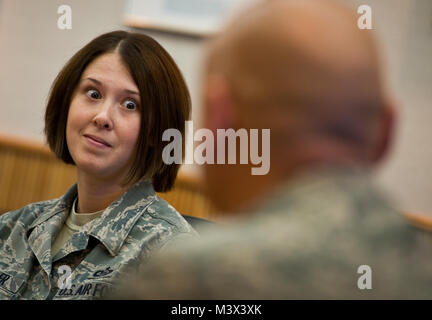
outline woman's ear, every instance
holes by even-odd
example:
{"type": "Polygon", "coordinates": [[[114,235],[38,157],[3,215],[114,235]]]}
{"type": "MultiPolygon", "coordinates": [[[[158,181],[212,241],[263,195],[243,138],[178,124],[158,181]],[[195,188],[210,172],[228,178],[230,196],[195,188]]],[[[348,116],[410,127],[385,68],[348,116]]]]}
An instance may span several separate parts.
{"type": "Polygon", "coordinates": [[[397,120],[397,113],[394,100],[390,99],[386,99],[384,102],[384,108],[383,113],[381,117],[378,141],[377,143],[371,160],[372,164],[376,164],[384,159],[386,155],[387,155],[392,144],[395,130],[395,124],[397,120]]]}

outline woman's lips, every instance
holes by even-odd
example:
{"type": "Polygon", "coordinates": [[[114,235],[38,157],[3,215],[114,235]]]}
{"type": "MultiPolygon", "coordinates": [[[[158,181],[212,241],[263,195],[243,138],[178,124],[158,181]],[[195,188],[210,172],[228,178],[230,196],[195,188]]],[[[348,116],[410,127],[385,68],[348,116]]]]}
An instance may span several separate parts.
{"type": "Polygon", "coordinates": [[[103,147],[112,147],[111,145],[101,138],[98,137],[93,135],[87,135],[87,134],[83,136],[91,143],[96,146],[103,147]]]}

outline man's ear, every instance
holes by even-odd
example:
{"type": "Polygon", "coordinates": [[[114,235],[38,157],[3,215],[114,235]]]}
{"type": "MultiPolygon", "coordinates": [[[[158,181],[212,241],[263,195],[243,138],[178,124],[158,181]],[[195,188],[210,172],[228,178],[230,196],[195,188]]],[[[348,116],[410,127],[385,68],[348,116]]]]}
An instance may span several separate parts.
{"type": "Polygon", "coordinates": [[[390,148],[393,141],[394,134],[395,128],[395,124],[397,120],[397,113],[394,100],[389,99],[384,100],[384,108],[383,113],[381,117],[380,124],[378,141],[372,156],[372,164],[376,164],[384,159],[388,153],[390,148]]]}
{"type": "Polygon", "coordinates": [[[205,97],[205,126],[215,132],[218,129],[235,128],[235,120],[232,96],[229,85],[225,77],[221,75],[209,75],[206,80],[205,97]]]}

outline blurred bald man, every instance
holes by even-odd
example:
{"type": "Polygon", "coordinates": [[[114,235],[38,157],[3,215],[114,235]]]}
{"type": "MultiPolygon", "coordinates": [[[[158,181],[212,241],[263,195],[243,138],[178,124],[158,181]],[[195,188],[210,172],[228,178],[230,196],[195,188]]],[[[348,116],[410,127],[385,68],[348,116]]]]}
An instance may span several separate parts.
{"type": "Polygon", "coordinates": [[[233,128],[271,128],[271,166],[268,175],[252,175],[248,165],[206,165],[205,170],[209,196],[221,212],[236,213],[239,221],[223,231],[209,232],[200,244],[191,244],[179,249],[168,251],[119,292],[119,297],[153,299],[237,299],[432,298],[432,277],[428,268],[432,260],[432,239],[429,233],[411,225],[386,202],[370,182],[372,169],[386,154],[391,137],[394,114],[383,84],[376,46],[369,31],[358,29],[356,12],[334,1],[274,0],[261,3],[242,13],[214,40],[210,48],[206,72],[204,93],[206,110],[206,125],[210,130],[233,128]]]}

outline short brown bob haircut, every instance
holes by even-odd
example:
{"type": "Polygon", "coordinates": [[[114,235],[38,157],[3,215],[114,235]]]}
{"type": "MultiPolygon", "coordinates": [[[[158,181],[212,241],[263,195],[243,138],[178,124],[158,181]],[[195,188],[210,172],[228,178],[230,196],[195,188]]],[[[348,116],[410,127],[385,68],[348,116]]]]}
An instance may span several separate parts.
{"type": "Polygon", "coordinates": [[[185,121],[190,119],[191,103],[189,92],[181,72],[172,58],[160,44],[150,37],[143,34],[123,31],[114,31],[98,36],[76,53],[66,64],[57,76],[51,88],[48,100],[45,116],[45,133],[49,147],[61,159],[66,163],[74,164],[66,143],[66,127],[70,103],[83,72],[90,63],[97,57],[106,53],[117,52],[127,67],[138,88],[141,99],[141,123],[140,132],[136,148],[136,155],[129,172],[126,183],[145,177],[152,180],[155,191],[162,192],[168,191],[173,187],[180,165],[175,163],[168,165],[163,162],[162,157],[163,148],[170,142],[162,142],[163,131],[170,128],[178,129],[182,134],[184,146],[185,121]]]}

